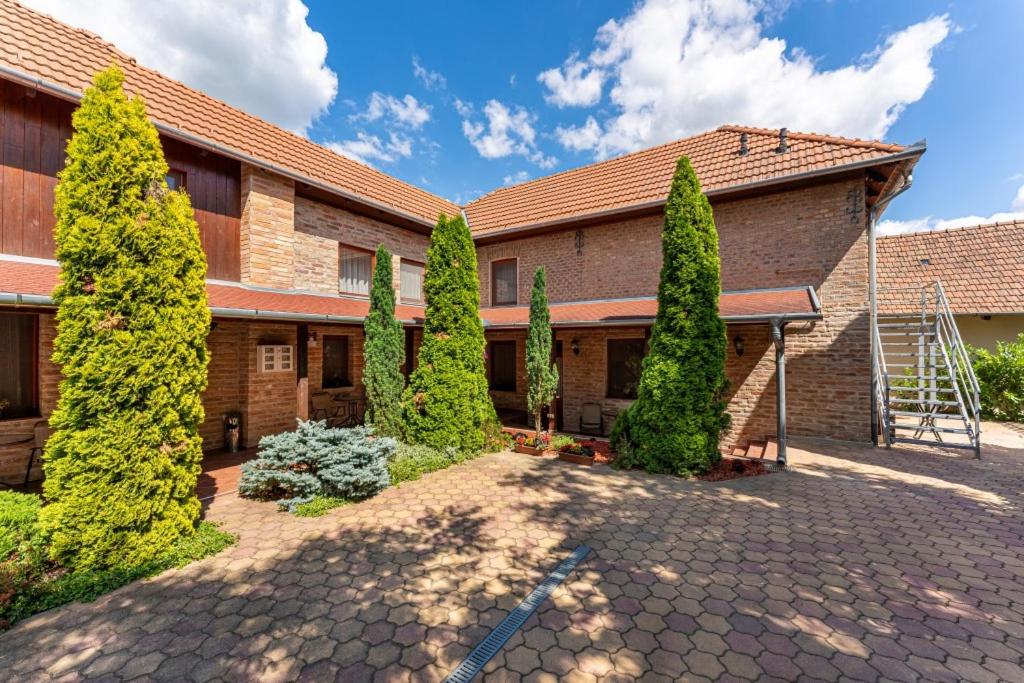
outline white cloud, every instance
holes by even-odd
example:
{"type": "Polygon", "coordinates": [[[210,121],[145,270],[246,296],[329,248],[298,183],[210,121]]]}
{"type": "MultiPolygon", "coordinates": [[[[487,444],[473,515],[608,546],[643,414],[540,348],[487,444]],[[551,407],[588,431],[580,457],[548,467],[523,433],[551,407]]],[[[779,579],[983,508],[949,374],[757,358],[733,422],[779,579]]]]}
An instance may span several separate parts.
{"type": "Polygon", "coordinates": [[[453,104],[458,114],[464,118],[468,118],[472,116],[474,112],[473,105],[462,100],[456,97],[453,102],[453,104]]]}
{"type": "Polygon", "coordinates": [[[556,127],[555,136],[565,148],[575,151],[584,151],[593,149],[599,144],[602,133],[600,126],[593,116],[588,116],[585,125],[581,127],[556,127]]]}
{"type": "Polygon", "coordinates": [[[372,166],[374,161],[386,163],[391,163],[400,158],[408,158],[412,152],[412,141],[407,137],[391,132],[387,141],[383,141],[377,135],[370,135],[364,132],[358,132],[355,139],[325,143],[325,146],[340,154],[365,164],[372,166]]]}
{"type": "Polygon", "coordinates": [[[778,7],[765,0],[644,0],[624,19],[607,21],[596,33],[594,50],[583,60],[572,54],[561,68],[544,71],[539,78],[547,87],[549,100],[560,106],[594,104],[600,96],[599,79],[607,80],[613,113],[599,122],[602,131],[595,139],[589,120],[580,136],[571,136],[565,128],[561,137],[572,146],[586,140],[598,158],[629,151],[731,123],[830,133],[857,137],[882,138],[906,106],[922,98],[934,78],[932,53],[954,28],[947,16],[932,17],[888,36],[880,46],[848,65],[830,70],[821,70],[813,57],[798,49],[791,49],[783,39],[764,36],[763,24],[778,7]]]}
{"type": "Polygon", "coordinates": [[[545,96],[546,100],[560,108],[568,106],[592,106],[600,100],[602,87],[606,74],[602,69],[591,66],[584,62],[579,61],[579,53],[573,53],[565,62],[562,67],[549,69],[539,74],[537,80],[547,87],[549,92],[545,96]]]}
{"type": "MultiPolygon", "coordinates": [[[[499,101],[491,99],[485,104],[483,111],[488,123],[472,121],[467,118],[463,120],[463,133],[482,157],[492,159],[515,155],[523,156],[542,168],[549,168],[557,164],[557,159],[546,155],[536,147],[536,132],[533,126],[534,116],[524,108],[520,106],[511,109],[499,101]]],[[[461,112],[472,113],[472,108],[457,100],[456,107],[461,112]]]]}
{"type": "Polygon", "coordinates": [[[507,186],[525,182],[531,179],[530,175],[526,170],[521,170],[513,174],[504,176],[502,185],[507,186]]]}
{"type": "Polygon", "coordinates": [[[413,95],[407,94],[401,99],[375,91],[369,97],[366,112],[349,116],[350,120],[363,120],[373,122],[385,117],[397,124],[409,127],[415,130],[421,128],[431,117],[431,107],[425,104],[421,104],[413,95]]]}
{"type": "Polygon", "coordinates": [[[414,76],[424,84],[424,86],[431,90],[439,89],[442,90],[447,87],[447,80],[441,73],[428,69],[421,64],[418,56],[413,56],[412,63],[414,76]]]}
{"type": "Polygon", "coordinates": [[[1018,220],[1024,220],[1024,184],[1018,188],[1011,205],[1011,211],[997,212],[989,216],[970,215],[946,219],[930,216],[902,221],[892,220],[881,221],[877,226],[878,234],[888,235],[949,229],[961,227],[971,227],[977,225],[1018,220]]]}
{"type": "Polygon", "coordinates": [[[301,134],[332,104],[338,89],[338,76],[326,65],[327,41],[307,23],[308,8],[299,0],[181,0],[175,3],[157,0],[108,0],[104,2],[81,2],[77,0],[24,0],[26,4],[70,24],[93,31],[145,65],[280,126],[301,134]]]}

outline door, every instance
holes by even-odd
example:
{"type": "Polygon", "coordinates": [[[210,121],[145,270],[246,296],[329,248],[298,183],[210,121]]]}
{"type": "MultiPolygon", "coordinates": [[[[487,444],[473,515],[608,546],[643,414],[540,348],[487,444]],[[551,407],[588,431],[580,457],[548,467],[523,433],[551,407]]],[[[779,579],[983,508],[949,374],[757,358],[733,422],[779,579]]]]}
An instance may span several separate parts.
{"type": "Polygon", "coordinates": [[[562,341],[555,341],[555,363],[558,373],[558,380],[555,398],[551,407],[552,412],[556,415],[556,429],[560,431],[564,429],[563,410],[563,402],[562,398],[563,394],[564,379],[563,360],[563,345],[562,341]]]}

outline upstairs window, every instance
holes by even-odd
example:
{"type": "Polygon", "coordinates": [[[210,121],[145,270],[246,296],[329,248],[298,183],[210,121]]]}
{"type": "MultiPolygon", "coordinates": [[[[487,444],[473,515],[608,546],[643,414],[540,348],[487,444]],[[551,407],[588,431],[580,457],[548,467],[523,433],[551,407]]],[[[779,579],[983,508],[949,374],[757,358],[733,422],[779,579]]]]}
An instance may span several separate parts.
{"type": "Polygon", "coordinates": [[[492,284],[492,292],[491,305],[496,306],[517,304],[518,282],[518,259],[512,258],[492,262],[491,266],[492,284]]]}
{"type": "Polygon", "coordinates": [[[38,317],[32,314],[8,313],[0,313],[0,419],[34,417],[39,415],[38,397],[36,376],[37,368],[37,341],[38,317]]]}
{"type": "Polygon", "coordinates": [[[373,254],[368,251],[343,245],[340,248],[339,283],[339,291],[344,294],[364,296],[369,295],[373,266],[373,254]]]}
{"type": "Polygon", "coordinates": [[[183,171],[175,169],[170,169],[166,175],[165,179],[170,190],[182,190],[186,189],[186,173],[183,171]]]}
{"type": "Polygon", "coordinates": [[[423,303],[424,299],[423,287],[424,271],[424,264],[403,259],[400,264],[400,298],[402,302],[415,304],[423,303]]]}
{"type": "Polygon", "coordinates": [[[642,361],[645,355],[645,340],[641,338],[635,339],[607,339],[607,398],[636,399],[641,373],[642,361]]]}
{"type": "Polygon", "coordinates": [[[505,391],[514,392],[516,388],[516,343],[513,339],[509,341],[496,341],[489,343],[490,389],[497,391],[505,391]]]}
{"type": "Polygon", "coordinates": [[[329,335],[324,335],[323,342],[322,389],[352,387],[350,371],[349,336],[329,335]]]}

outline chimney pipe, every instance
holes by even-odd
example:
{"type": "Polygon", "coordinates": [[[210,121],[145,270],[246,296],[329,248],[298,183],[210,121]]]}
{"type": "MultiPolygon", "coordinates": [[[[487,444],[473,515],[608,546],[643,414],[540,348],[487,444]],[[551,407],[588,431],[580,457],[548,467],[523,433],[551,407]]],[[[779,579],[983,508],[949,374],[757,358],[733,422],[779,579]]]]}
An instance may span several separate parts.
{"type": "Polygon", "coordinates": [[[740,148],[738,152],[739,156],[745,156],[749,153],[748,142],[748,133],[742,132],[740,136],[740,148]]]}
{"type": "Polygon", "coordinates": [[[788,132],[787,128],[784,127],[779,129],[779,145],[775,151],[778,155],[779,154],[787,152],[789,148],[787,138],[788,132]]]}

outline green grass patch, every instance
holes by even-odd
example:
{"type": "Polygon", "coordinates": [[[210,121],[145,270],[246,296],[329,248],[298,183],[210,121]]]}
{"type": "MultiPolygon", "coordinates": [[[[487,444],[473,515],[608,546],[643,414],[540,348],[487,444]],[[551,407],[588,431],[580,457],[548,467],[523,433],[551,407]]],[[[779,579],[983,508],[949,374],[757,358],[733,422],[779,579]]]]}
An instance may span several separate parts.
{"type": "Polygon", "coordinates": [[[73,572],[52,565],[42,559],[41,549],[25,544],[16,552],[0,563],[0,630],[34,614],[73,602],[89,602],[104,594],[134,581],[156,575],[168,569],[184,567],[192,562],[215,554],[236,542],[236,536],[221,530],[213,522],[201,522],[192,536],[180,539],[166,552],[152,561],[137,567],[73,572]]]}
{"type": "Polygon", "coordinates": [[[388,463],[392,486],[408,481],[418,480],[424,474],[441,470],[475,457],[465,455],[452,448],[441,451],[427,446],[400,444],[396,453],[388,463]]]}
{"type": "Polygon", "coordinates": [[[311,501],[297,505],[294,510],[295,515],[301,517],[319,517],[325,515],[331,510],[349,505],[356,502],[346,498],[326,496],[318,496],[311,501]]]}

